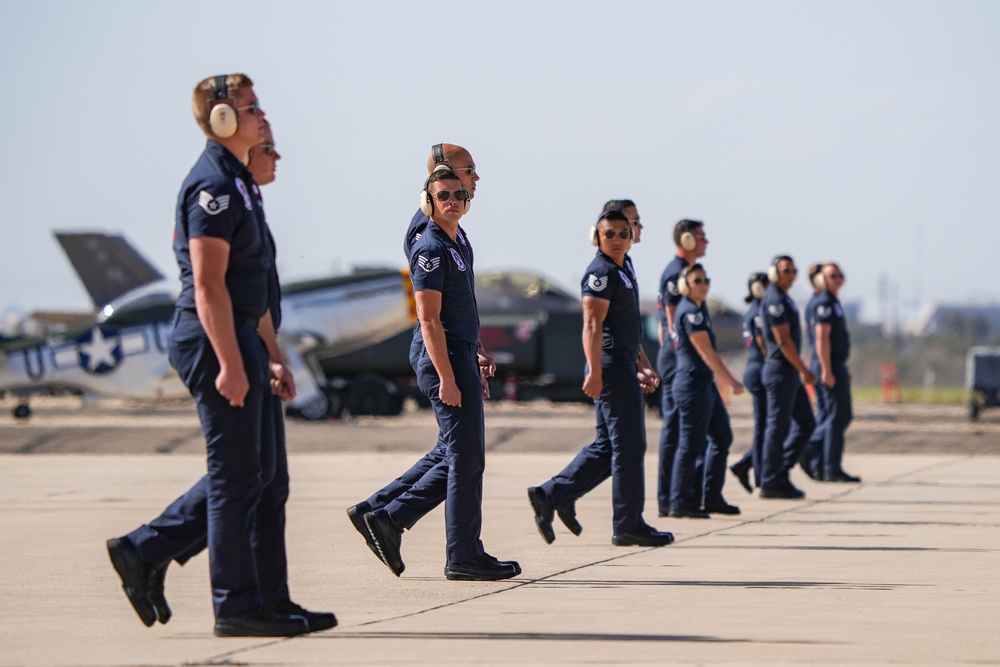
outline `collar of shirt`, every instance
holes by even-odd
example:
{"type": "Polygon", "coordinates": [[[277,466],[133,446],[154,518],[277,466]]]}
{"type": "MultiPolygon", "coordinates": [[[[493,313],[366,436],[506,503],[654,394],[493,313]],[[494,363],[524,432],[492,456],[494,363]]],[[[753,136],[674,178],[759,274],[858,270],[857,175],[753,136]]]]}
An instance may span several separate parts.
{"type": "Polygon", "coordinates": [[[243,179],[249,187],[254,182],[251,173],[243,163],[231,152],[216,141],[209,139],[206,146],[206,152],[218,158],[220,163],[229,174],[235,177],[239,177],[243,179]]]}

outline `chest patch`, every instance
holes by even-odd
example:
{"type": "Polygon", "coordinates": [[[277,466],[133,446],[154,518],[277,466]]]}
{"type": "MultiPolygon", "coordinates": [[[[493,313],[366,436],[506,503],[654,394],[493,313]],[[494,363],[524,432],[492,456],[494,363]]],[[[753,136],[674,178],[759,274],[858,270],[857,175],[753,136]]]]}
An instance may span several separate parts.
{"type": "Polygon", "coordinates": [[[460,254],[457,250],[453,248],[449,248],[449,251],[457,267],[461,271],[466,271],[466,266],[460,254]]]}
{"type": "Polygon", "coordinates": [[[633,285],[626,273],[620,270],[619,271],[620,276],[628,289],[632,289],[633,285]]]}
{"type": "Polygon", "coordinates": [[[588,285],[590,289],[596,292],[600,292],[607,288],[608,282],[608,276],[604,276],[602,279],[593,274],[588,275],[588,285]]]}
{"type": "Polygon", "coordinates": [[[245,207],[248,211],[253,210],[253,207],[249,192],[245,184],[241,178],[237,177],[234,182],[244,201],[245,207]]]}

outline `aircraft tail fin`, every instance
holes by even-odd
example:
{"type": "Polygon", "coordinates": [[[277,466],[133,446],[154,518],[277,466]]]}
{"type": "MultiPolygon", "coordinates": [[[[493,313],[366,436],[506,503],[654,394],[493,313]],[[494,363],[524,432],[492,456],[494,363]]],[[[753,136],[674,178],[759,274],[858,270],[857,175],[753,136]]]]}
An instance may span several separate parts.
{"type": "Polygon", "coordinates": [[[135,288],[165,278],[162,274],[147,260],[122,236],[96,232],[57,232],[55,235],[96,307],[100,308],[121,295],[135,288]]]}

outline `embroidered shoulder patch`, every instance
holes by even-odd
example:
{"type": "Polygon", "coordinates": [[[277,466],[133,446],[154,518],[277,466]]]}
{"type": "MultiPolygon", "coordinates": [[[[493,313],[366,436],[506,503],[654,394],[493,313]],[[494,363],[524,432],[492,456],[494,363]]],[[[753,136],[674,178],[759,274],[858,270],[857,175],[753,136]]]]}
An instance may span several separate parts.
{"type": "Polygon", "coordinates": [[[430,258],[424,255],[418,255],[417,262],[418,266],[424,271],[428,273],[432,272],[438,268],[440,264],[440,257],[430,258]]]}
{"type": "Polygon", "coordinates": [[[593,274],[590,274],[588,278],[588,286],[594,291],[599,292],[604,290],[608,284],[608,277],[599,278],[593,274]]]}
{"type": "Polygon", "coordinates": [[[199,193],[198,204],[210,215],[217,215],[229,207],[230,195],[223,195],[216,197],[204,190],[199,193]]]}

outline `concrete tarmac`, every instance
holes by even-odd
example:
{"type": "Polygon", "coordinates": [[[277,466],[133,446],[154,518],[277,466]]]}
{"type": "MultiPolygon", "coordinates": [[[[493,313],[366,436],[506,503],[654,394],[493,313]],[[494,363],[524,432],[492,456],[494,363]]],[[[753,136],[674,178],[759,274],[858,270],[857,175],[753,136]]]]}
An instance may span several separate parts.
{"type": "MultiPolygon", "coordinates": [[[[0,454],[0,665],[76,666],[285,665],[411,665],[910,664],[1000,664],[1000,456],[985,453],[849,454],[849,470],[865,479],[861,485],[819,484],[796,471],[793,479],[808,495],[804,501],[760,500],[728,480],[726,497],[744,510],[740,517],[685,520],[655,518],[655,454],[647,456],[647,522],[676,534],[677,544],[657,549],[611,546],[610,484],[603,485],[577,503],[584,534],[575,538],[556,520],[557,542],[546,546],[535,529],[525,490],[561,470],[576,449],[515,451],[494,447],[487,459],[483,537],[487,550],[499,558],[520,560],[523,575],[496,584],[445,581],[443,513],[440,508],[403,536],[404,575],[398,579],[369,552],[343,511],[407,468],[417,456],[415,451],[379,451],[357,440],[333,451],[295,451],[291,458],[292,494],[288,507],[288,544],[292,598],[307,607],[335,611],[341,624],[331,631],[290,639],[226,639],[214,637],[206,554],[167,572],[166,593],[175,614],[169,624],[144,628],[128,604],[103,543],[153,517],[205,471],[200,453],[147,454],[117,453],[0,454]]],[[[567,423],[550,429],[526,427],[539,440],[551,441],[565,428],[585,433],[589,411],[554,411],[550,419],[567,423]]],[[[101,427],[112,442],[123,428],[137,444],[166,427],[125,416],[101,427]]],[[[0,443],[31,428],[55,428],[35,421],[35,426],[0,427],[0,443]]],[[[358,434],[327,423],[328,440],[358,434]]],[[[936,438],[934,427],[914,425],[926,441],[936,438]]],[[[67,441],[89,428],[63,426],[67,441]]],[[[169,427],[182,433],[186,422],[169,427]]],[[[371,431],[397,428],[388,423],[371,431]]]]}

